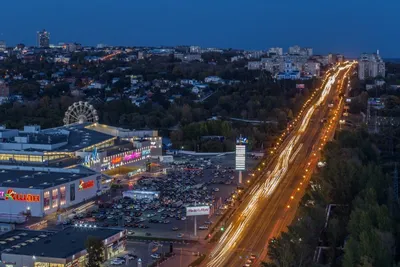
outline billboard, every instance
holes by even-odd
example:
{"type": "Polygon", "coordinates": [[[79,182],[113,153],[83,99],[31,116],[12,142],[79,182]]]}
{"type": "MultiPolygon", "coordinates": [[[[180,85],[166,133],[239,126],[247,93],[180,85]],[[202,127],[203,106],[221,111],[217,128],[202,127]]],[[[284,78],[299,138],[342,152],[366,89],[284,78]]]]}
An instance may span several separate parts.
{"type": "Polygon", "coordinates": [[[246,147],[245,145],[237,144],[236,147],[235,167],[236,170],[240,170],[241,171],[245,170],[245,165],[246,151],[246,147]]]}
{"type": "Polygon", "coordinates": [[[196,206],[194,207],[186,207],[186,216],[192,216],[205,215],[209,215],[210,213],[210,207],[208,206],[196,206]]]}

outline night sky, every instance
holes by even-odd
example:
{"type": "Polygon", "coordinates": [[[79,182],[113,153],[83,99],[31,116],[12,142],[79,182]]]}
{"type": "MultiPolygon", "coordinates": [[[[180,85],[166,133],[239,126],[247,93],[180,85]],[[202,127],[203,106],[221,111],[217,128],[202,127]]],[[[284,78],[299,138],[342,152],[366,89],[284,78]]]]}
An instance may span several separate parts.
{"type": "Polygon", "coordinates": [[[400,57],[399,40],[400,21],[398,15],[400,8],[400,0],[285,0],[165,0],[69,0],[65,1],[49,0],[1,1],[0,30],[0,39],[4,39],[8,45],[14,45],[21,42],[27,45],[34,45],[37,31],[44,28],[51,32],[51,43],[66,42],[78,42],[84,45],[94,45],[101,43],[112,45],[140,46],[145,45],[153,46],[166,45],[198,45],[206,47],[257,49],[264,49],[275,46],[283,47],[285,52],[290,45],[310,46],[314,48],[314,53],[343,53],[348,56],[357,56],[362,52],[373,52],[379,49],[383,57],[400,57]]]}

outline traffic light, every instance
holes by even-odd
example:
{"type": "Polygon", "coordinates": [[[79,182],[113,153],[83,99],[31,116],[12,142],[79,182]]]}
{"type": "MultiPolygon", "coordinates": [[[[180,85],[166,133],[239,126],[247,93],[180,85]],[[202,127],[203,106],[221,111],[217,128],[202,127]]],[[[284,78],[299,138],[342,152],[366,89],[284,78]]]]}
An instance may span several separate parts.
{"type": "Polygon", "coordinates": [[[224,231],[224,227],[222,227],[219,229],[223,232],[224,231]]]}

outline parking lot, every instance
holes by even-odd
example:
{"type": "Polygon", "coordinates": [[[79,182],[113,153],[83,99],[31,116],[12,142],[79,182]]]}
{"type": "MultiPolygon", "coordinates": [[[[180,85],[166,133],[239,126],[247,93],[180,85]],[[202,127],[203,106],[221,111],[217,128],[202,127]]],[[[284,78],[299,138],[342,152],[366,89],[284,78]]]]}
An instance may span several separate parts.
{"type": "MultiPolygon", "coordinates": [[[[137,190],[149,192],[159,192],[159,198],[152,199],[148,198],[138,199],[122,198],[122,194],[116,199],[102,202],[96,210],[78,214],[70,223],[90,223],[106,227],[124,227],[129,230],[129,234],[135,236],[160,237],[182,239],[191,239],[204,237],[209,226],[218,219],[225,209],[235,201],[235,197],[241,192],[238,182],[238,174],[234,169],[234,154],[221,157],[175,157],[174,164],[169,165],[167,174],[156,177],[149,177],[141,176],[133,178],[123,177],[120,183],[124,186],[124,190],[137,190]],[[197,216],[198,237],[194,237],[194,217],[186,217],[185,207],[195,205],[211,205],[211,216],[197,216]]],[[[249,160],[247,165],[249,169],[256,164],[257,160],[249,160]]],[[[247,174],[245,172],[243,176],[246,185],[247,174]]]]}
{"type": "MultiPolygon", "coordinates": [[[[111,259],[104,263],[104,266],[115,266],[119,265],[123,266],[138,267],[138,261],[140,258],[143,267],[156,261],[156,257],[161,257],[161,255],[169,253],[170,249],[169,242],[140,242],[128,241],[125,252],[111,259]],[[121,263],[122,264],[117,264],[119,258],[121,263]],[[158,246],[155,252],[155,246],[158,246]]],[[[181,244],[173,243],[173,256],[168,258],[160,265],[165,266],[187,266],[196,259],[199,252],[200,247],[186,244],[181,244]]]]}

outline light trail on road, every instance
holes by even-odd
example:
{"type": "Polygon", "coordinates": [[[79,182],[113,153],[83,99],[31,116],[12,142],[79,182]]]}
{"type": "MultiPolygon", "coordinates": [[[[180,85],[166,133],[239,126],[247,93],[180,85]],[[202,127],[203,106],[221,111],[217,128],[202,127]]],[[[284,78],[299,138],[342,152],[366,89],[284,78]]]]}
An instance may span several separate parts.
{"type": "Polygon", "coordinates": [[[354,63],[349,63],[344,66],[337,68],[325,84],[321,93],[315,104],[311,105],[304,116],[298,129],[293,134],[288,141],[287,145],[283,147],[277,159],[277,162],[265,181],[260,184],[255,185],[250,194],[249,193],[250,198],[248,203],[237,219],[229,224],[221,238],[210,254],[210,258],[207,264],[210,267],[225,266],[224,264],[235,250],[243,236],[245,229],[252,221],[257,220],[256,214],[258,209],[260,208],[260,199],[268,198],[276,189],[289,170],[289,164],[301,148],[301,137],[305,134],[314,113],[318,106],[322,104],[327,98],[339,74],[344,70],[348,70],[352,67],[354,63]]]}

